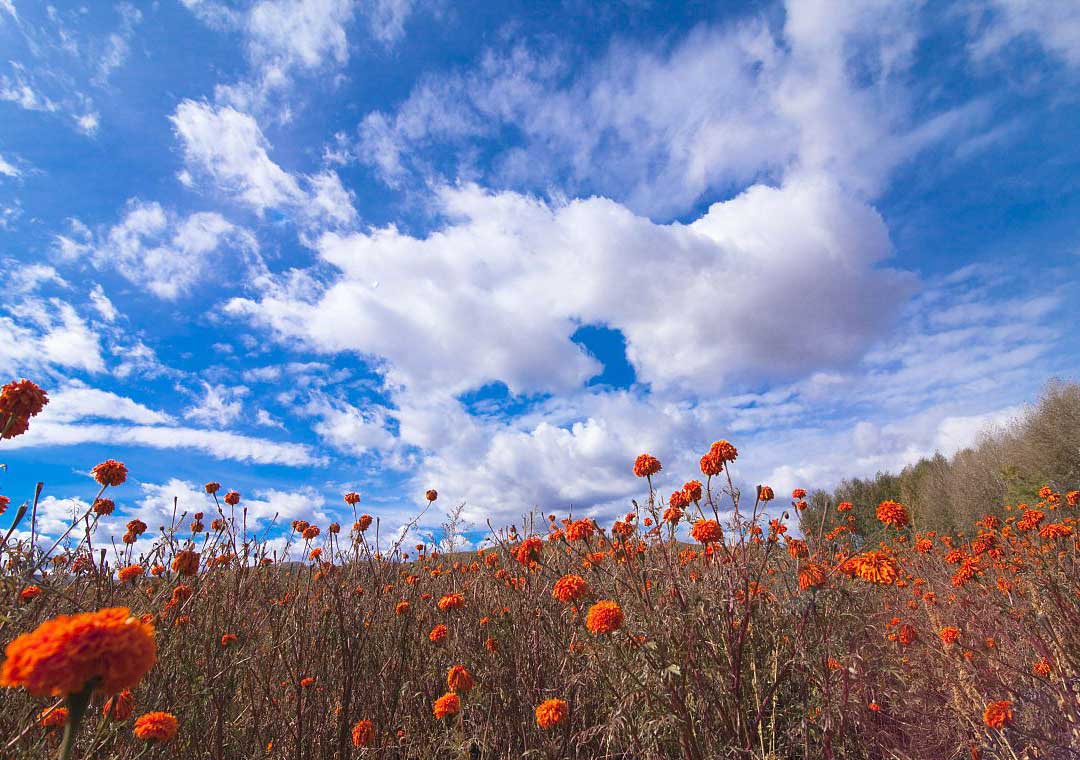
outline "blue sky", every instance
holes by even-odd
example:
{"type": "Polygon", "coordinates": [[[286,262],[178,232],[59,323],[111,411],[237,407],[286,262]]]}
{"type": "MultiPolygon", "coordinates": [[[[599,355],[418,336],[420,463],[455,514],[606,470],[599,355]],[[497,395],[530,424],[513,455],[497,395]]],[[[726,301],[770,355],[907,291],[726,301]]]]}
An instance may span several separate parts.
{"type": "Polygon", "coordinates": [[[695,475],[698,455],[722,436],[740,446],[739,481],[816,488],[964,446],[986,425],[1008,419],[1052,377],[1076,378],[1080,199],[1080,6],[1063,1],[659,3],[647,2],[455,3],[406,0],[166,0],[109,4],[0,0],[0,358],[6,376],[36,379],[54,398],[26,435],[3,444],[0,491],[19,502],[44,480],[43,528],[55,529],[93,493],[87,469],[110,456],[132,468],[116,520],[202,508],[201,483],[215,479],[242,492],[255,523],[345,517],[341,493],[355,489],[390,531],[404,524],[433,486],[475,526],[513,521],[533,507],[611,517],[641,493],[629,463],[646,450],[663,460],[662,491],[695,475]]]}

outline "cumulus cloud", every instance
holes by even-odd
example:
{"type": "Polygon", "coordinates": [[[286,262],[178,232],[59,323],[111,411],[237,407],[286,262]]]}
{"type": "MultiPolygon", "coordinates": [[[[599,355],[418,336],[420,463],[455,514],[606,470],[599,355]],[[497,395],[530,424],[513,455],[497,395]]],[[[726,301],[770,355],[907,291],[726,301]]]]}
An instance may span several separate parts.
{"type": "Polygon", "coordinates": [[[50,401],[47,407],[47,414],[41,420],[59,423],[67,423],[89,419],[102,419],[124,421],[147,425],[169,424],[175,421],[169,414],[152,409],[129,398],[110,392],[94,388],[76,382],[72,382],[50,393],[50,401]]]}
{"type": "Polygon", "coordinates": [[[243,399],[248,393],[248,389],[243,386],[230,387],[218,384],[203,382],[202,386],[203,394],[198,403],[187,409],[184,413],[185,418],[193,420],[199,424],[218,428],[227,427],[238,419],[243,409],[243,399]]]}
{"type": "Polygon", "coordinates": [[[459,393],[491,382],[504,381],[514,393],[576,390],[601,368],[571,337],[581,324],[600,323],[624,332],[628,357],[640,379],[657,387],[680,386],[708,393],[733,378],[791,374],[850,361],[885,327],[912,284],[908,276],[879,266],[892,252],[879,215],[823,179],[803,179],[778,189],[756,186],[730,201],[717,204],[692,224],[657,225],[606,199],[594,198],[556,205],[510,192],[488,193],[474,186],[443,189],[439,200],[451,223],[420,240],[390,228],[344,236],[326,234],[318,244],[321,256],[341,273],[322,289],[302,291],[282,282],[259,299],[234,299],[227,308],[325,352],[350,351],[386,360],[389,382],[459,393]]]}
{"type": "Polygon", "coordinates": [[[14,371],[23,373],[49,371],[55,367],[101,373],[106,367],[101,350],[100,336],[75,309],[72,305],[59,299],[46,299],[29,298],[7,307],[7,315],[0,313],[0,363],[14,371]]]}

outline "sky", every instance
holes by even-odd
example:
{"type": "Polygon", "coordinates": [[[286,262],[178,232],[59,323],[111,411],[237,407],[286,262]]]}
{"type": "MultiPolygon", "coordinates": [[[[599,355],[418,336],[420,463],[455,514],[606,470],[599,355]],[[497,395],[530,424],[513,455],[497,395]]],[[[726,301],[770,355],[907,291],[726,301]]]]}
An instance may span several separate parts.
{"type": "Polygon", "coordinates": [[[102,528],[119,535],[127,518],[165,525],[173,510],[203,510],[207,480],[241,492],[253,527],[275,537],[292,519],[351,520],[341,494],[355,490],[390,535],[421,509],[426,488],[441,494],[414,532],[437,531],[444,509],[463,504],[471,538],[535,509],[612,519],[646,491],[630,469],[639,452],[661,458],[661,495],[698,474],[697,460],[714,439],[729,438],[741,451],[732,471],[741,484],[817,488],[960,449],[1034,400],[1050,378],[1077,378],[1080,262],[1080,5],[1070,0],[790,0],[786,2],[447,2],[443,0],[171,0],[79,3],[0,0],[0,362],[5,380],[28,376],[53,399],[24,436],[0,443],[0,492],[21,503],[44,481],[40,531],[55,536],[96,493],[88,469],[106,457],[125,461],[131,478],[113,494],[119,510],[102,528]]]}

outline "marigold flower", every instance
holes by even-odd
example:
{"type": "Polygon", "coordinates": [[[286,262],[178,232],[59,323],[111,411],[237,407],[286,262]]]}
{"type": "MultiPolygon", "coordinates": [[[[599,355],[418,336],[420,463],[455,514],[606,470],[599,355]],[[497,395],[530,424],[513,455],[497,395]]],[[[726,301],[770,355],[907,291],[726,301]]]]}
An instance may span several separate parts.
{"type": "Polygon", "coordinates": [[[845,562],[841,569],[853,577],[872,583],[884,585],[890,585],[896,580],[898,573],[898,567],[894,559],[883,551],[874,550],[851,558],[845,562]]]}
{"type": "Polygon", "coordinates": [[[945,626],[939,630],[939,636],[943,643],[950,645],[956,642],[959,638],[961,633],[959,629],[953,626],[945,626]]]}
{"type": "Polygon", "coordinates": [[[438,624],[429,632],[429,640],[434,643],[443,643],[448,637],[449,631],[446,625],[442,624],[438,624]]]}
{"type": "Polygon", "coordinates": [[[442,596],[438,603],[438,608],[443,611],[459,609],[465,606],[465,599],[463,595],[459,593],[453,593],[442,596]]]}
{"type": "Polygon", "coordinates": [[[498,644],[497,640],[492,637],[488,637],[484,643],[485,648],[488,652],[493,654],[498,652],[498,644]]]}
{"type": "Polygon", "coordinates": [[[674,507],[668,507],[663,513],[662,517],[663,521],[672,524],[677,524],[682,518],[684,514],[682,510],[674,507]]]}
{"type": "Polygon", "coordinates": [[[989,728],[996,729],[1001,729],[1013,723],[1014,715],[1012,708],[1012,703],[1008,700],[999,700],[988,704],[984,711],[983,718],[984,722],[989,728]]]}
{"type": "Polygon", "coordinates": [[[317,681],[316,677],[312,677],[308,676],[310,677],[305,677],[300,680],[299,684],[301,688],[309,688],[315,685],[317,681]]]}
{"type": "Polygon", "coordinates": [[[472,676],[463,665],[455,665],[448,669],[447,680],[447,685],[450,692],[466,694],[474,688],[475,682],[472,676]]]}
{"type": "Polygon", "coordinates": [[[228,647],[236,642],[238,638],[236,634],[231,633],[227,633],[222,636],[220,644],[224,648],[228,647]]]}
{"type": "Polygon", "coordinates": [[[722,530],[719,524],[716,520],[699,520],[693,524],[690,532],[692,537],[700,543],[707,544],[718,542],[722,539],[722,530]]]}
{"type": "Polygon", "coordinates": [[[145,570],[141,565],[130,565],[123,568],[118,571],[118,577],[121,582],[127,582],[136,579],[144,574],[145,570]]]}
{"type": "Polygon", "coordinates": [[[395,607],[395,613],[400,616],[405,614],[409,612],[410,608],[410,603],[407,601],[399,601],[395,607]]]}
{"type": "Polygon", "coordinates": [[[897,528],[905,527],[909,522],[909,516],[905,506],[895,501],[889,500],[881,502],[878,506],[876,512],[877,519],[884,524],[897,528]]]}
{"type": "Polygon", "coordinates": [[[0,388],[0,438],[12,438],[25,432],[29,427],[29,419],[39,413],[49,401],[47,393],[30,380],[11,381],[0,388]]]}
{"type": "Polygon", "coordinates": [[[207,494],[212,495],[217,493],[221,487],[221,484],[217,482],[209,482],[205,484],[204,489],[207,494]]]}
{"type": "Polygon", "coordinates": [[[373,721],[369,719],[361,719],[353,727],[351,731],[351,735],[353,746],[357,748],[369,747],[375,742],[375,730],[373,721]]]}
{"type": "Polygon", "coordinates": [[[690,501],[695,502],[699,501],[702,496],[703,484],[697,480],[690,480],[685,483],[683,487],[683,492],[690,501]]]}
{"type": "Polygon", "coordinates": [[[806,497],[807,493],[805,489],[801,488],[795,488],[792,493],[792,498],[796,500],[803,499],[806,497]]]}
{"type": "Polygon", "coordinates": [[[10,504],[10,498],[6,496],[0,495],[0,516],[2,516],[7,509],[10,504]]]}
{"type": "Polygon", "coordinates": [[[133,519],[127,523],[126,527],[128,532],[136,536],[142,535],[147,529],[147,524],[138,519],[133,519]]]}
{"type": "Polygon", "coordinates": [[[434,489],[428,489],[425,494],[426,501],[432,502],[436,501],[438,497],[438,492],[434,489]]]}
{"type": "Polygon", "coordinates": [[[92,505],[92,510],[96,515],[103,516],[107,516],[113,513],[115,506],[113,500],[105,498],[97,498],[92,505]]]}
{"type": "Polygon", "coordinates": [[[770,486],[764,485],[759,485],[757,488],[757,497],[758,501],[765,502],[772,501],[775,497],[773,490],[770,486]]]}
{"type": "Polygon", "coordinates": [[[844,501],[837,504],[837,512],[847,512],[852,510],[854,506],[851,502],[844,501]]]}
{"type": "Polygon", "coordinates": [[[373,520],[372,516],[367,514],[362,514],[358,519],[354,526],[354,530],[359,533],[365,532],[370,526],[373,520]]]}
{"type": "Polygon", "coordinates": [[[226,494],[224,498],[225,503],[231,506],[235,506],[239,504],[241,496],[238,492],[229,490],[226,494]]]}
{"type": "Polygon", "coordinates": [[[825,568],[820,563],[808,562],[802,565],[798,571],[798,581],[800,590],[804,591],[810,588],[818,588],[824,585],[827,580],[827,573],[825,568]]]}
{"type": "Polygon", "coordinates": [[[582,519],[572,522],[566,526],[565,532],[567,540],[573,542],[587,540],[591,538],[596,529],[595,523],[588,519],[582,519]]]}
{"type": "Polygon", "coordinates": [[[1039,529],[1039,536],[1046,540],[1053,540],[1067,537],[1072,535],[1074,531],[1072,527],[1063,523],[1050,523],[1039,529]]]}
{"type": "Polygon", "coordinates": [[[125,721],[130,717],[134,710],[135,702],[133,693],[129,690],[125,690],[117,694],[112,696],[105,703],[103,709],[103,715],[110,720],[119,721],[125,721]]]}
{"type": "Polygon", "coordinates": [[[136,720],[133,731],[136,737],[143,741],[152,741],[163,743],[170,741],[178,734],[178,722],[175,716],[166,712],[151,712],[142,715],[136,720]]]}
{"type": "Polygon", "coordinates": [[[345,502],[351,506],[359,503],[361,497],[360,497],[359,493],[353,492],[348,492],[343,497],[345,502]]]}
{"type": "Polygon", "coordinates": [[[457,693],[448,692],[436,700],[433,706],[433,712],[436,718],[440,719],[458,714],[461,708],[460,698],[457,693]]]}
{"type": "Polygon", "coordinates": [[[568,712],[568,703],[564,700],[557,698],[551,698],[541,703],[535,710],[536,722],[540,728],[547,729],[555,726],[561,723],[567,718],[568,712]]]}
{"type": "Polygon", "coordinates": [[[132,616],[128,608],[118,607],[73,615],[62,615],[45,622],[33,631],[19,636],[6,647],[6,659],[0,669],[0,686],[12,687],[21,686],[35,696],[68,696],[81,692],[88,683],[94,682],[96,692],[113,694],[135,686],[156,661],[156,648],[153,626],[132,616]]]}
{"type": "Polygon", "coordinates": [[[622,627],[624,620],[624,615],[620,607],[616,602],[608,600],[601,600],[592,605],[588,611],[586,618],[586,628],[595,635],[612,633],[622,627]]]}
{"type": "Polygon", "coordinates": [[[39,715],[38,724],[44,728],[54,728],[64,726],[67,722],[70,713],[66,707],[60,706],[50,709],[43,710],[39,715]]]}
{"type": "Polygon", "coordinates": [[[555,583],[553,587],[552,596],[562,603],[570,603],[581,599],[588,595],[590,588],[586,580],[578,575],[570,574],[562,577],[555,583]]]}
{"type": "Polygon", "coordinates": [[[678,491],[672,492],[668,500],[669,509],[683,509],[690,504],[690,498],[683,489],[678,491]]]}
{"type": "Polygon", "coordinates": [[[1051,664],[1048,658],[1044,657],[1034,663],[1032,667],[1033,673],[1041,677],[1045,677],[1049,676],[1052,670],[1051,664]]]}
{"type": "Polygon", "coordinates": [[[1074,490],[1066,492],[1066,502],[1069,507],[1075,507],[1080,505],[1080,490],[1074,490]]]}
{"type": "Polygon", "coordinates": [[[903,646],[908,646],[916,641],[918,637],[917,630],[909,624],[903,624],[898,631],[898,640],[903,646]]]}
{"type": "Polygon", "coordinates": [[[176,554],[171,564],[172,570],[183,576],[194,576],[198,571],[200,558],[200,554],[191,550],[183,550],[176,554]]]}
{"type": "Polygon", "coordinates": [[[336,522],[331,522],[328,527],[328,532],[335,535],[339,533],[341,528],[340,524],[336,522]]]}
{"type": "Polygon", "coordinates": [[[118,486],[126,481],[128,470],[124,464],[113,459],[109,459],[95,466],[91,471],[96,481],[103,486],[118,486]]]}
{"type": "Polygon", "coordinates": [[[29,585],[20,592],[20,600],[23,602],[29,602],[42,594],[43,590],[39,587],[35,585],[29,585]]]}
{"type": "Polygon", "coordinates": [[[529,565],[533,562],[539,561],[543,548],[543,543],[541,539],[535,536],[530,536],[515,548],[514,553],[515,560],[521,564],[529,565]]]}

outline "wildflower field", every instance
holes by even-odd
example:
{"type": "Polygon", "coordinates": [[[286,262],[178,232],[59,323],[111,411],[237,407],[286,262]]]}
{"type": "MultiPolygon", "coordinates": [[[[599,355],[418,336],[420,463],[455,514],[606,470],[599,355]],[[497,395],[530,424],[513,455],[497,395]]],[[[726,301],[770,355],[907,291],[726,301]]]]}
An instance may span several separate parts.
{"type": "MultiPolygon", "coordinates": [[[[627,478],[638,477],[642,493],[611,526],[573,515],[531,514],[517,528],[495,529],[482,550],[441,555],[433,546],[390,546],[356,493],[342,495],[354,515],[352,525],[293,523],[286,553],[274,552],[245,526],[243,495],[213,481],[204,487],[217,506],[213,513],[192,512],[179,503],[171,525],[131,521],[123,537],[100,536],[94,529],[127,479],[127,467],[110,459],[92,468],[99,490],[88,512],[52,545],[12,538],[33,519],[34,506],[0,498],[3,611],[0,617],[0,758],[666,758],[1080,758],[1080,540],[1075,532],[1080,498],[1076,483],[1047,483],[1030,503],[996,504],[965,530],[947,534],[920,528],[917,517],[903,502],[811,504],[804,489],[777,495],[766,485],[740,492],[728,468],[745,453],[721,439],[702,455],[699,472],[671,473],[648,453],[627,464],[627,478]],[[133,552],[135,542],[154,535],[151,551],[133,552]]],[[[48,398],[25,380],[4,386],[0,418],[4,438],[23,432],[48,398]]],[[[438,501],[433,490],[417,495],[418,510],[438,501]]]]}

